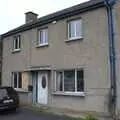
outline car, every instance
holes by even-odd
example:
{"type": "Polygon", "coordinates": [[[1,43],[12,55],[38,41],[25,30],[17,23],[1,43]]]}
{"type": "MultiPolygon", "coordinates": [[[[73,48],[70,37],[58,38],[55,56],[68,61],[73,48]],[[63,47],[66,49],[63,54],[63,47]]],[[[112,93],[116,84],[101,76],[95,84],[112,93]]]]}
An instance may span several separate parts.
{"type": "Polygon", "coordinates": [[[17,92],[14,88],[5,86],[4,87],[0,87],[0,111],[11,110],[9,109],[13,110],[17,110],[15,109],[19,108],[19,96],[17,92]]]}

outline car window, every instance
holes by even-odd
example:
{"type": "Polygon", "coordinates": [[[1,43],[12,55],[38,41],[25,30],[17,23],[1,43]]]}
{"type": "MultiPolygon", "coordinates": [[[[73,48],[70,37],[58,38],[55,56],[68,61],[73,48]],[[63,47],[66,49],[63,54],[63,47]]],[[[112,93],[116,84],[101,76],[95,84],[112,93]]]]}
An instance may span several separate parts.
{"type": "Polygon", "coordinates": [[[8,95],[8,94],[6,89],[0,89],[0,99],[2,99],[8,95]]]}
{"type": "Polygon", "coordinates": [[[16,94],[16,92],[13,88],[9,87],[8,89],[7,87],[8,94],[16,94]]]}

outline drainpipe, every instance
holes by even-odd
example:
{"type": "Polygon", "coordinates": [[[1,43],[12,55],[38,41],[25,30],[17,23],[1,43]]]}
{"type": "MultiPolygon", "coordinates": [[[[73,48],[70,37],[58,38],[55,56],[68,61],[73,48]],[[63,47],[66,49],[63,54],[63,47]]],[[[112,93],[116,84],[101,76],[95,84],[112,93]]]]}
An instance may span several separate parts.
{"type": "Polygon", "coordinates": [[[110,95],[111,93],[111,107],[113,115],[114,116],[115,116],[116,110],[116,96],[117,98],[116,93],[116,60],[115,45],[115,33],[114,35],[115,31],[115,18],[114,9],[113,7],[116,2],[116,0],[104,0],[107,11],[108,17],[108,30],[109,34],[108,32],[109,38],[109,51],[110,67],[110,78],[111,84],[110,89],[111,87],[110,93],[111,91],[110,95]]]}

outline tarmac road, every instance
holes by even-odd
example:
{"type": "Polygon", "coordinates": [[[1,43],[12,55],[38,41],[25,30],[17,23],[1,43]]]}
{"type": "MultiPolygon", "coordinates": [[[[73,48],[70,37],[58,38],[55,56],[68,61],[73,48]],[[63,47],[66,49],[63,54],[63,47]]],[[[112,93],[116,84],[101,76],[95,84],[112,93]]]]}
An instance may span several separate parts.
{"type": "Polygon", "coordinates": [[[9,111],[3,112],[0,113],[0,120],[70,120],[70,118],[66,118],[62,116],[48,114],[42,113],[27,109],[22,109],[24,108],[17,110],[17,112],[13,111],[9,111]]]}

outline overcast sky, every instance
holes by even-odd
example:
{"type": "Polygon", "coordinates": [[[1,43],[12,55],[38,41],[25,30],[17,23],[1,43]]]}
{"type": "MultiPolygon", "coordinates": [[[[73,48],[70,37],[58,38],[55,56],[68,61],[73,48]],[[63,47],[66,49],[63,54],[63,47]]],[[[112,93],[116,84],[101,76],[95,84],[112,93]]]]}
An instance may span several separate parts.
{"type": "Polygon", "coordinates": [[[50,13],[55,12],[62,9],[78,4],[89,0],[1,0],[0,3],[0,34],[6,33],[6,32],[19,26],[25,23],[25,17],[24,13],[29,12],[27,11],[32,11],[38,14],[39,16],[37,17],[40,17],[46,15],[50,13]]]}

